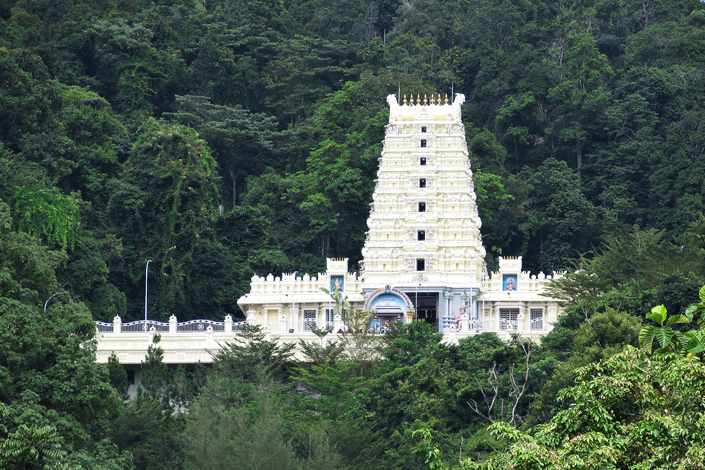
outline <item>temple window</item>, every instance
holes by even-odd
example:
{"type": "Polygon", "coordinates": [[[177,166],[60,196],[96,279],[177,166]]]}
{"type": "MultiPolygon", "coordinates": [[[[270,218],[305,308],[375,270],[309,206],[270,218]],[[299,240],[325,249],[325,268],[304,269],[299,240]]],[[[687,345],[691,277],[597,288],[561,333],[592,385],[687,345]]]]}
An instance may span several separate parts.
{"type": "Polygon", "coordinates": [[[416,270],[419,271],[425,271],[425,259],[417,259],[416,262],[416,270]]]}
{"type": "Polygon", "coordinates": [[[422,178],[419,181],[419,188],[426,188],[426,179],[422,178]]]}
{"type": "Polygon", "coordinates": [[[304,331],[312,331],[316,326],[316,310],[304,310],[304,331]]]}
{"type": "Polygon", "coordinates": [[[426,159],[425,157],[421,157],[420,160],[420,164],[421,166],[425,166],[427,163],[426,164],[426,159]]]}
{"type": "Polygon", "coordinates": [[[420,241],[425,241],[425,231],[423,230],[418,230],[417,233],[417,239],[420,241]]]}
{"type": "Polygon", "coordinates": [[[426,210],[426,203],[424,202],[419,202],[418,205],[418,212],[425,212],[426,210]]]}
{"type": "Polygon", "coordinates": [[[420,142],[420,147],[425,148],[427,146],[427,142],[426,139],[422,139],[420,142]]]}
{"type": "Polygon", "coordinates": [[[530,309],[531,330],[543,330],[543,309],[530,309]]]}
{"type": "Polygon", "coordinates": [[[426,126],[422,126],[421,128],[421,132],[424,133],[428,132],[427,131],[427,127],[426,126]]]}
{"type": "Polygon", "coordinates": [[[519,309],[500,309],[500,330],[516,330],[518,326],[518,319],[519,309]]]}

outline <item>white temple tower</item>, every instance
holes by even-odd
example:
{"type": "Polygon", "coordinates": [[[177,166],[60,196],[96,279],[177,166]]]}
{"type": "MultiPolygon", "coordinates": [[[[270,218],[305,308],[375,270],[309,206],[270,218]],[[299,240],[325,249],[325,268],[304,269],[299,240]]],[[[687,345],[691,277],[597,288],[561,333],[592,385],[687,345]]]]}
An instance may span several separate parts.
{"type": "Polygon", "coordinates": [[[437,95],[398,102],[396,96],[388,95],[390,115],[379,166],[359,273],[348,272],[348,258],[327,260],[327,272],[315,275],[291,273],[252,277],[250,292],[237,300],[250,323],[258,323],[272,333],[306,335],[315,327],[325,326],[337,332],[347,328],[335,314],[327,291],[339,291],[351,306],[376,313],[370,331],[384,333],[389,322],[424,320],[450,336],[448,342],[460,336],[492,331],[507,339],[513,331],[537,339],[547,333],[563,307],[561,300],[544,296],[546,285],[555,275],[522,271],[522,257],[499,257],[497,273],[486,273],[485,250],[482,244],[481,227],[461,112],[464,96],[458,93],[451,103],[437,95]]]}
{"type": "MultiPolygon", "coordinates": [[[[461,108],[465,95],[457,94],[451,103],[439,96],[413,100],[399,104],[395,95],[389,95],[390,114],[371,207],[361,269],[364,291],[367,295],[389,284],[404,292],[418,308],[416,316],[438,324],[443,329],[453,322],[452,312],[460,309],[464,301],[477,294],[482,282],[485,251],[480,236],[481,221],[478,214],[464,127],[461,120],[461,108]]],[[[469,315],[474,318],[477,312],[473,310],[469,315]]]]}
{"type": "MultiPolygon", "coordinates": [[[[516,334],[537,341],[550,331],[564,307],[564,301],[546,296],[547,284],[562,273],[532,274],[522,270],[522,257],[498,257],[496,272],[486,274],[478,211],[461,112],[464,96],[458,93],[450,104],[439,96],[412,99],[399,104],[395,95],[387,96],[390,113],[368,222],[368,230],[359,273],[349,271],[348,258],[327,259],[327,271],[313,275],[299,272],[251,276],[250,292],[237,299],[248,323],[261,326],[264,332],[285,342],[304,341],[323,345],[323,341],[338,341],[353,331],[334,304],[330,292],[339,292],[352,308],[374,312],[368,333],[385,334],[391,322],[418,319],[433,324],[443,334],[443,341],[454,345],[471,335],[490,332],[508,341],[516,334]],[[319,329],[328,329],[332,334],[321,338],[319,329]]],[[[162,327],[167,329],[162,341],[166,363],[210,362],[213,350],[232,340],[237,333],[229,315],[223,323],[197,319],[200,325],[210,324],[205,332],[193,331],[188,336],[177,333],[180,325],[175,317],[162,327]]],[[[117,316],[113,324],[99,323],[98,362],[106,362],[112,353],[118,352],[121,362],[138,364],[151,342],[131,333],[117,316]]]]}

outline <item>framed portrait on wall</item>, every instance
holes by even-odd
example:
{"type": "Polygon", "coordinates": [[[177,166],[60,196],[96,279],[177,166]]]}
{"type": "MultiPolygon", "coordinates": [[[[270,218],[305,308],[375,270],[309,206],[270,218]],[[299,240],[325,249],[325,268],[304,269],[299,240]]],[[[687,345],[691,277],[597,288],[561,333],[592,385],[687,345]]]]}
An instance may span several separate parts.
{"type": "Polygon", "coordinates": [[[517,275],[504,275],[503,278],[503,291],[516,291],[517,289],[517,275]]]}
{"type": "Polygon", "coordinates": [[[338,292],[343,292],[344,290],[344,276],[331,276],[330,285],[330,291],[331,293],[338,292]]]}

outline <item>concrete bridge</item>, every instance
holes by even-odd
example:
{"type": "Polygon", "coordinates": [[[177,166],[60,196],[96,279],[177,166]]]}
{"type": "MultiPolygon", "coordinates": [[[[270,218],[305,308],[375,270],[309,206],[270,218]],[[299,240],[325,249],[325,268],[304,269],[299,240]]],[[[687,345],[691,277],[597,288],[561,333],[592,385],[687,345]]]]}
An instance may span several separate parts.
{"type": "MultiPolygon", "coordinates": [[[[231,316],[227,315],[222,322],[202,319],[180,322],[173,315],[168,322],[148,321],[141,320],[122,324],[120,317],[116,317],[112,323],[104,322],[96,322],[97,334],[97,362],[106,363],[113,352],[124,366],[138,366],[144,360],[149,346],[153,344],[154,336],[159,334],[161,339],[159,345],[164,351],[163,359],[165,364],[182,365],[201,363],[207,364],[212,362],[214,352],[218,350],[226,343],[236,342],[240,329],[246,322],[234,322],[231,316]]],[[[494,331],[502,339],[509,340],[512,333],[518,333],[537,342],[545,332],[534,329],[529,322],[506,322],[497,329],[494,320],[491,325],[485,325],[483,321],[469,320],[466,314],[459,321],[459,331],[443,332],[443,343],[456,344],[460,339],[487,331],[494,331]]],[[[342,325],[330,324],[331,333],[321,339],[311,331],[310,325],[302,325],[285,333],[269,333],[278,330],[279,325],[262,325],[268,337],[273,337],[284,343],[314,342],[324,345],[328,342],[339,341],[341,336],[336,333],[342,325]]],[[[299,350],[297,351],[298,359],[304,359],[299,350]]]]}
{"type": "MultiPolygon", "coordinates": [[[[234,322],[229,314],[222,322],[203,319],[179,322],[175,316],[171,317],[169,322],[160,322],[152,320],[123,323],[119,317],[115,317],[113,322],[96,322],[97,358],[98,363],[107,363],[110,356],[115,354],[127,372],[130,385],[127,393],[132,397],[136,396],[141,377],[141,364],[145,359],[149,346],[154,344],[155,335],[160,335],[159,347],[163,349],[163,362],[173,367],[181,365],[192,369],[197,363],[208,364],[212,363],[214,354],[227,343],[233,343],[244,338],[239,334],[240,329],[246,322],[234,322]]],[[[487,325],[483,322],[470,320],[465,314],[460,320],[460,330],[443,333],[443,342],[447,344],[456,344],[461,339],[487,331],[494,331],[503,340],[509,340],[512,333],[518,333],[538,343],[544,333],[535,330],[530,323],[510,322],[501,325],[498,332],[494,321],[487,325]]],[[[335,333],[340,329],[341,324],[331,324],[331,333],[321,338],[314,334],[309,325],[302,325],[285,333],[270,333],[279,331],[278,325],[263,325],[267,338],[276,338],[279,342],[300,344],[300,341],[325,345],[330,342],[340,341],[343,335],[335,333]]],[[[300,360],[306,360],[298,346],[295,350],[295,357],[300,360]]]]}

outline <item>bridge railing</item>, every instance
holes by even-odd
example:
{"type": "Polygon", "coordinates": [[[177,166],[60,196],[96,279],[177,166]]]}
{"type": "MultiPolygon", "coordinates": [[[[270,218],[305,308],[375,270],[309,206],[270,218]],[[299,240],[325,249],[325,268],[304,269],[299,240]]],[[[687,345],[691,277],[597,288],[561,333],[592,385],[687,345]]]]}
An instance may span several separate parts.
{"type": "Polygon", "coordinates": [[[121,324],[121,332],[144,332],[149,331],[153,328],[158,332],[169,332],[169,323],[150,320],[146,321],[142,320],[121,324]]]}
{"type": "Polygon", "coordinates": [[[211,320],[199,319],[195,320],[187,321],[185,322],[177,323],[177,332],[185,332],[206,331],[209,325],[212,329],[212,331],[216,331],[225,332],[225,322],[220,322],[211,320]]]}
{"type": "MultiPolygon", "coordinates": [[[[194,333],[207,332],[234,333],[240,330],[246,322],[233,322],[231,316],[227,315],[223,322],[206,319],[197,319],[184,322],[178,322],[175,316],[171,316],[169,322],[163,322],[152,320],[141,320],[125,323],[117,316],[112,323],[99,321],[95,322],[97,332],[101,334],[153,332],[162,333],[194,333]]],[[[516,331],[523,330],[535,332],[546,331],[547,324],[544,318],[538,318],[533,320],[527,325],[521,328],[518,320],[509,320],[502,318],[467,319],[464,324],[443,317],[442,322],[442,332],[447,333],[454,331],[462,332],[466,331],[478,333],[485,331],[516,331]]],[[[270,332],[276,334],[295,333],[309,333],[316,329],[326,329],[335,334],[341,330],[346,331],[345,324],[341,321],[338,325],[338,330],[335,322],[317,322],[309,320],[292,323],[284,321],[266,322],[262,325],[270,332]]],[[[383,333],[384,328],[374,329],[372,325],[369,333],[383,333]]]]}
{"type": "Polygon", "coordinates": [[[114,317],[113,323],[97,321],[95,322],[97,332],[102,334],[111,333],[127,333],[148,332],[171,333],[225,332],[227,333],[239,331],[246,322],[233,322],[231,316],[228,314],[222,322],[213,320],[203,319],[198,319],[182,322],[178,322],[177,318],[172,315],[167,323],[154,320],[140,320],[124,323],[119,316],[114,317]]]}
{"type": "Polygon", "coordinates": [[[96,321],[96,323],[95,321],[97,331],[103,333],[112,333],[113,331],[114,324],[112,323],[96,321]]]}

